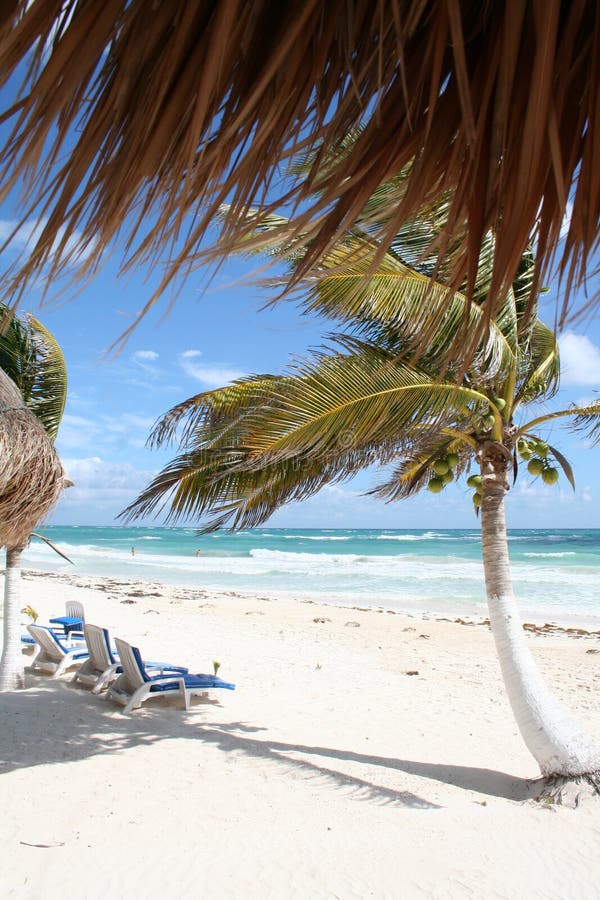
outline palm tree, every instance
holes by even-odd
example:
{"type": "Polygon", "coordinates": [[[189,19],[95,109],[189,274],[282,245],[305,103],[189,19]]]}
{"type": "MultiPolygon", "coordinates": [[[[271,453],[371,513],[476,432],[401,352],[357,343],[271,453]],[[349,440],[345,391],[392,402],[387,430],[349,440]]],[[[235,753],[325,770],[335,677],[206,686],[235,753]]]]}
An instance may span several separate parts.
{"type": "Polygon", "coordinates": [[[151,439],[158,445],[174,437],[182,424],[181,452],[122,514],[127,519],[168,510],[167,521],[213,514],[205,530],[223,527],[243,528],[261,525],[281,505],[313,495],[325,484],[342,481],[375,462],[383,466],[382,480],[372,492],[387,502],[403,498],[426,488],[436,493],[474,468],[466,483],[474,489],[473,505],[481,514],[483,561],[491,625],[509,698],[523,738],[547,778],[588,778],[598,784],[600,749],[561,710],[544,685],[526,645],[511,584],[504,507],[511,474],[524,464],[550,486],[558,480],[560,467],[572,484],[571,467],[559,450],[544,441],[540,430],[548,423],[565,419],[594,438],[599,438],[600,401],[546,413],[539,406],[556,392],[559,378],[559,357],[556,336],[535,314],[529,317],[534,268],[532,252],[527,253],[484,338],[480,326],[485,316],[485,297],[493,275],[494,237],[487,235],[475,280],[475,303],[430,277],[435,262],[422,257],[436,223],[426,217],[400,233],[384,254],[358,226],[321,264],[319,276],[308,285],[304,306],[345,325],[332,346],[319,351],[282,375],[259,375],[190,398],[172,409],[156,426],[151,439]],[[457,355],[458,334],[467,345],[472,334],[479,336],[472,347],[457,355]],[[351,265],[340,274],[339,258],[351,259],[351,265]],[[527,420],[526,407],[535,404],[538,412],[527,420]]]}
{"type": "Polygon", "coordinates": [[[298,0],[170,0],[148,10],[147,0],[121,0],[108,5],[70,0],[16,0],[0,8],[0,84],[6,88],[0,114],[10,131],[0,150],[0,190],[3,196],[22,180],[20,216],[30,230],[23,262],[3,283],[15,299],[51,265],[49,284],[73,262],[82,277],[92,274],[119,233],[125,237],[123,268],[138,263],[157,267],[165,277],[149,303],[156,301],[178,274],[185,277],[198,260],[202,240],[222,203],[231,200],[218,253],[224,253],[249,234],[247,212],[253,204],[265,215],[282,208],[282,200],[295,204],[294,233],[310,229],[313,241],[304,262],[305,274],[351,225],[376,186],[416,158],[410,189],[401,204],[393,203],[382,226],[381,244],[387,247],[401,223],[451,189],[454,203],[438,250],[443,258],[452,247],[454,288],[464,279],[469,294],[487,230],[494,230],[499,245],[486,302],[493,316],[510,286],[539,217],[537,261],[543,270],[557,251],[568,287],[595,271],[600,219],[600,173],[596,158],[600,88],[598,77],[600,8],[596,0],[547,0],[543,10],[532,0],[513,6],[502,0],[374,0],[370,2],[298,0]],[[306,175],[294,182],[279,179],[279,164],[317,146],[336,147],[350,129],[364,123],[362,137],[328,174],[318,198],[312,192],[322,153],[306,175]],[[559,244],[564,214],[572,206],[567,242],[559,244]]]}
{"type": "Polygon", "coordinates": [[[53,336],[32,316],[22,321],[9,316],[5,306],[2,311],[5,320],[4,329],[0,336],[0,544],[6,547],[3,638],[3,647],[0,662],[0,692],[23,687],[23,668],[20,638],[21,555],[35,526],[49,511],[68,482],[53,444],[65,405],[67,381],[64,357],[53,336]]]}

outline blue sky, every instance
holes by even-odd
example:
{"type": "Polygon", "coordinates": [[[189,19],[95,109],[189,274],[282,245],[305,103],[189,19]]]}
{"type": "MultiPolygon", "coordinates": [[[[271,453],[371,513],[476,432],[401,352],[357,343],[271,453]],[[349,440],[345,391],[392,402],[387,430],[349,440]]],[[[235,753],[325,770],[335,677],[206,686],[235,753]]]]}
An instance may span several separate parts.
{"type": "MultiPolygon", "coordinates": [[[[67,491],[51,520],[53,524],[114,524],[115,517],[175,452],[175,448],[152,452],[144,446],[154,420],[177,402],[201,390],[223,384],[243,374],[280,371],[293,355],[320,344],[330,325],[300,315],[294,303],[283,303],[261,310],[268,295],[245,278],[252,266],[245,260],[230,260],[208,288],[202,274],[190,278],[170,312],[167,303],[160,304],[143,320],[118,356],[106,351],[131,322],[151,292],[152,282],[145,282],[142,271],[124,279],[117,278],[115,265],[109,264],[83,292],[68,304],[39,307],[40,296],[30,295],[23,309],[31,309],[54,334],[65,352],[70,382],[68,402],[57,446],[75,486],[67,491]]],[[[281,509],[272,519],[270,525],[301,527],[478,527],[465,485],[452,485],[438,497],[425,492],[416,498],[388,505],[362,495],[374,482],[373,473],[366,472],[349,483],[324,489],[316,498],[281,509]]],[[[562,448],[574,466],[577,484],[575,495],[564,478],[550,488],[522,473],[507,500],[509,527],[600,527],[600,448],[590,448],[555,424],[549,434],[551,441],[562,448]]],[[[600,383],[600,324],[589,319],[562,335],[563,387],[551,407],[592,398],[600,383]]],[[[553,291],[545,299],[551,324],[556,295],[553,291]]],[[[0,232],[8,226],[0,221],[0,232]]]]}

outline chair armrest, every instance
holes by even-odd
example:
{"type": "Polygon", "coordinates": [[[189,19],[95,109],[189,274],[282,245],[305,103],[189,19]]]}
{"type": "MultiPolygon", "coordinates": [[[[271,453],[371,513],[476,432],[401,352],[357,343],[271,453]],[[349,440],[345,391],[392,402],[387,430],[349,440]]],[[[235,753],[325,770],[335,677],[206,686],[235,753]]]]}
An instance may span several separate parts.
{"type": "Polygon", "coordinates": [[[70,631],[65,637],[61,637],[62,641],[67,643],[70,642],[80,643],[85,641],[85,636],[83,632],[77,631],[70,631]]]}

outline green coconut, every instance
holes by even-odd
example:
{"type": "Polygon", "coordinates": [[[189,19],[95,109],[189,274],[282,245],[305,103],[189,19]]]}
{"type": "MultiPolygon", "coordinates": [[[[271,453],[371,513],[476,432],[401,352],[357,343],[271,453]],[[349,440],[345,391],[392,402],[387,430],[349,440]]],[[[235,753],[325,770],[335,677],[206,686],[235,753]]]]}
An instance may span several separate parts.
{"type": "Polygon", "coordinates": [[[555,468],[549,467],[542,470],[542,479],[545,484],[552,485],[556,484],[559,478],[559,471],[555,468]]]}
{"type": "Polygon", "coordinates": [[[482,485],[482,480],[481,475],[473,474],[467,480],[467,485],[472,488],[478,488],[482,485]]]}
{"type": "Polygon", "coordinates": [[[433,493],[436,494],[442,491],[444,487],[444,482],[439,478],[432,478],[428,484],[428,490],[433,493]]]}
{"type": "Polygon", "coordinates": [[[449,465],[445,459],[437,459],[433,464],[433,468],[437,475],[445,475],[449,469],[449,465]]]}
{"type": "Polygon", "coordinates": [[[444,484],[448,484],[454,480],[454,476],[452,472],[448,471],[441,476],[441,477],[444,483],[444,484]]]}
{"type": "Polygon", "coordinates": [[[483,426],[487,429],[493,428],[495,421],[495,417],[491,414],[484,416],[482,422],[483,426]]]}
{"type": "Polygon", "coordinates": [[[482,502],[482,497],[480,493],[479,492],[475,492],[472,499],[475,507],[480,507],[482,502]]]}
{"type": "Polygon", "coordinates": [[[547,443],[543,441],[538,441],[535,445],[534,449],[538,456],[542,458],[546,458],[549,451],[549,447],[547,443]]]}
{"type": "Polygon", "coordinates": [[[544,465],[542,460],[538,458],[534,457],[529,461],[527,466],[528,470],[531,475],[540,475],[544,470],[544,465]]]}
{"type": "Polygon", "coordinates": [[[504,410],[506,406],[506,402],[503,398],[499,397],[495,397],[494,399],[493,397],[493,402],[496,407],[499,411],[503,411],[504,410]]]}
{"type": "Polygon", "coordinates": [[[459,454],[451,452],[446,455],[446,460],[450,468],[454,468],[458,464],[459,460],[459,454]]]}

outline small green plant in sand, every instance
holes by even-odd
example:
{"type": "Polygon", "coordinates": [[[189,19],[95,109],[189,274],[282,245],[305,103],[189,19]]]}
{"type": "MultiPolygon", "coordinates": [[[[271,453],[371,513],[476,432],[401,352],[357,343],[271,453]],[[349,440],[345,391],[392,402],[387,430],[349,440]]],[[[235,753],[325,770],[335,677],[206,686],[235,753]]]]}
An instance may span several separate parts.
{"type": "Polygon", "coordinates": [[[21,609],[21,613],[27,615],[31,620],[34,625],[36,623],[39,616],[38,612],[29,604],[21,609]]]}
{"type": "Polygon", "coordinates": [[[219,661],[213,661],[213,667],[214,675],[217,676],[219,668],[220,668],[221,664],[219,661]]]}

